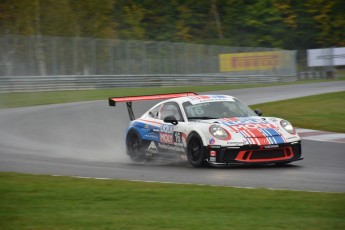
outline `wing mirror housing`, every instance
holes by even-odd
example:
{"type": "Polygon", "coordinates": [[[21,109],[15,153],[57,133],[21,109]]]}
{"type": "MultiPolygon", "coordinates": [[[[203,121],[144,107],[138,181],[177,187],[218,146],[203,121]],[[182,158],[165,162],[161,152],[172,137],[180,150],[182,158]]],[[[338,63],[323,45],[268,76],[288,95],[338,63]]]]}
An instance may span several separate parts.
{"type": "Polygon", "coordinates": [[[259,116],[260,116],[264,113],[259,109],[255,109],[254,112],[259,116]]]}
{"type": "Polygon", "coordinates": [[[175,116],[168,116],[164,118],[164,122],[174,124],[172,125],[177,125],[178,123],[178,122],[175,116]]]}

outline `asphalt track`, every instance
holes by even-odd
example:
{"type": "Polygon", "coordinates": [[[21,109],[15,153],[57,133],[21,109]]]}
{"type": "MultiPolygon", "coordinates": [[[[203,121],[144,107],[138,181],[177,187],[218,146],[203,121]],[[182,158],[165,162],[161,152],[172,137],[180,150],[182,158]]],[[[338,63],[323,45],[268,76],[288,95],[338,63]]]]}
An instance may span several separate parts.
{"type": "MultiPolygon", "coordinates": [[[[108,107],[106,99],[102,101],[97,101],[17,108],[0,110],[0,172],[15,172],[56,175],[152,181],[244,187],[335,192],[345,192],[345,143],[318,141],[304,139],[302,143],[304,160],[296,162],[287,166],[237,167],[209,168],[197,169],[192,167],[185,161],[178,162],[174,161],[160,160],[145,164],[136,164],[131,162],[125,154],[124,147],[124,133],[129,121],[125,104],[120,104],[115,108],[108,107]]],[[[218,92],[216,94],[229,94],[237,97],[249,104],[253,104],[337,91],[345,91],[345,81],[334,82],[234,90],[218,92]]],[[[157,102],[146,102],[134,103],[134,109],[137,116],[157,102]]]]}

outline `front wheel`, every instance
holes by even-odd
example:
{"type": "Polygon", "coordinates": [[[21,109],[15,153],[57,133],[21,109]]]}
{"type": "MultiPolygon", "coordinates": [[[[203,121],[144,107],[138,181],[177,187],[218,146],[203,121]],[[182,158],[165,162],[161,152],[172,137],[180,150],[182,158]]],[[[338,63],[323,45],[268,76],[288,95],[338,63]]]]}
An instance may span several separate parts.
{"type": "Polygon", "coordinates": [[[199,135],[195,133],[192,133],[188,139],[187,152],[187,157],[190,164],[194,167],[202,167],[207,165],[207,163],[205,160],[205,150],[201,139],[199,135]]]}
{"type": "Polygon", "coordinates": [[[143,142],[139,135],[134,131],[130,131],[127,135],[126,141],[127,153],[133,162],[141,162],[145,161],[146,157],[145,151],[143,149],[143,142]]]}

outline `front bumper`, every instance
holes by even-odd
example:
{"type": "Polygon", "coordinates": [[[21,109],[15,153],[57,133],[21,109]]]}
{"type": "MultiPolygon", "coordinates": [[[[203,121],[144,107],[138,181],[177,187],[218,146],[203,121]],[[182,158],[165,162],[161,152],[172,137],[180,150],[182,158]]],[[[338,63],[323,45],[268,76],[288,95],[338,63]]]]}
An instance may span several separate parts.
{"type": "Polygon", "coordinates": [[[206,147],[207,157],[207,161],[212,164],[260,164],[283,163],[288,163],[294,161],[302,160],[301,141],[281,144],[260,146],[258,145],[234,146],[226,146],[228,147],[210,145],[206,147]]]}

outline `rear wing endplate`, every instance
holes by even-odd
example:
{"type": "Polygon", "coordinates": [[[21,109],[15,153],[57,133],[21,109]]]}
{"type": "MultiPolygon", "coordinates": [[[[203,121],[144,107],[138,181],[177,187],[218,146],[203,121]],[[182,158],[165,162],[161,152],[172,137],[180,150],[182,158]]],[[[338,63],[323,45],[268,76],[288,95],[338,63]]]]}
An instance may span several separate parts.
{"type": "Polygon", "coordinates": [[[117,97],[111,97],[107,100],[109,100],[109,106],[113,106],[115,107],[117,102],[126,102],[127,106],[128,113],[130,118],[130,120],[134,120],[135,118],[132,107],[132,102],[134,101],[138,101],[157,100],[161,100],[174,98],[188,96],[192,96],[197,95],[196,93],[192,92],[183,92],[185,93],[181,93],[161,94],[149,95],[137,96],[117,97]]]}

